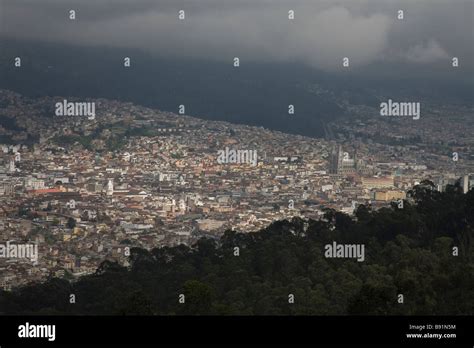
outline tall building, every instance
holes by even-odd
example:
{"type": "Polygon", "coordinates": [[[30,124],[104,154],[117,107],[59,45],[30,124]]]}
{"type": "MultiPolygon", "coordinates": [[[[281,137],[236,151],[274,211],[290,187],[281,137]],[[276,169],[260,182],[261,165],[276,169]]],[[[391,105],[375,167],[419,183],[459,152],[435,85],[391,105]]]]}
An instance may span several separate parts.
{"type": "Polygon", "coordinates": [[[355,158],[351,158],[347,152],[343,152],[342,146],[340,144],[337,148],[333,148],[330,158],[330,173],[333,174],[343,174],[341,175],[353,174],[357,172],[357,163],[356,156],[353,157],[355,158]]]}
{"type": "Polygon", "coordinates": [[[474,187],[474,173],[472,173],[470,174],[464,175],[461,181],[463,189],[463,193],[467,193],[468,191],[474,187]]]}
{"type": "Polygon", "coordinates": [[[11,158],[9,162],[9,166],[8,169],[10,173],[12,173],[16,171],[15,161],[14,158],[11,158]]]}
{"type": "Polygon", "coordinates": [[[109,179],[107,186],[106,195],[108,196],[112,196],[114,192],[114,188],[112,179],[109,179]]]}

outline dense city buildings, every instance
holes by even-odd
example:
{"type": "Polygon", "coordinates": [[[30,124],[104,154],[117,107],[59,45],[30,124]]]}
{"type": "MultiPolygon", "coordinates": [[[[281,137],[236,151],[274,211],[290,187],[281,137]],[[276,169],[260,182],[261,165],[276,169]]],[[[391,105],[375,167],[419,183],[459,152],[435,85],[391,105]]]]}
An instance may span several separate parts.
{"type": "Polygon", "coordinates": [[[261,128],[199,119],[146,108],[128,103],[103,99],[89,100],[95,107],[95,117],[56,115],[54,105],[65,98],[30,99],[6,90],[0,90],[0,131],[0,240],[16,243],[28,242],[38,246],[38,262],[25,258],[0,258],[0,286],[5,289],[55,276],[71,279],[94,272],[102,261],[109,259],[127,265],[130,248],[137,246],[149,249],[159,246],[191,245],[202,236],[217,238],[227,229],[253,233],[275,221],[292,217],[319,218],[328,207],[352,214],[359,204],[369,204],[375,209],[407,198],[407,191],[425,179],[433,181],[439,190],[459,180],[465,191],[473,186],[473,122],[460,127],[455,120],[472,111],[445,107],[442,111],[451,117],[446,122],[439,113],[427,114],[420,120],[387,121],[356,110],[354,120],[330,125],[332,136],[322,139],[286,134],[261,128]],[[417,129],[417,141],[409,137],[414,122],[426,122],[417,129]],[[438,132],[449,127],[451,132],[438,132]]]}

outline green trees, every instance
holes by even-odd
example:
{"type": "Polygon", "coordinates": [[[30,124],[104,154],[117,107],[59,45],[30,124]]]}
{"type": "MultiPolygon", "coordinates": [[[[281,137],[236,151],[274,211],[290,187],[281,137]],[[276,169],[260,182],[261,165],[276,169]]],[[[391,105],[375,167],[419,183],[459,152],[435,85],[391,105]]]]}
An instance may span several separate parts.
{"type": "Polygon", "coordinates": [[[412,198],[406,201],[401,209],[396,205],[375,211],[369,207],[359,206],[354,218],[329,209],[322,220],[306,222],[298,218],[288,221],[277,221],[260,232],[244,234],[229,230],[218,240],[202,239],[192,247],[183,246],[158,248],[149,251],[132,247],[129,269],[107,260],[101,264],[96,273],[71,283],[64,280],[52,279],[46,283],[0,293],[0,313],[7,314],[23,313],[184,315],[319,315],[372,314],[377,315],[474,314],[474,271],[472,242],[474,231],[474,190],[465,194],[456,186],[450,187],[443,193],[435,191],[429,182],[425,182],[410,193],[412,198]],[[365,262],[358,262],[354,259],[332,259],[324,257],[324,246],[334,241],[341,243],[363,243],[365,247],[365,262]],[[70,305],[67,299],[70,293],[76,294],[76,304],[70,305]]]}
{"type": "Polygon", "coordinates": [[[184,283],[183,288],[184,302],[183,302],[179,312],[181,314],[188,314],[190,315],[198,313],[204,315],[208,314],[212,314],[212,308],[211,310],[212,302],[213,290],[209,285],[197,280],[189,280],[184,283]]]}

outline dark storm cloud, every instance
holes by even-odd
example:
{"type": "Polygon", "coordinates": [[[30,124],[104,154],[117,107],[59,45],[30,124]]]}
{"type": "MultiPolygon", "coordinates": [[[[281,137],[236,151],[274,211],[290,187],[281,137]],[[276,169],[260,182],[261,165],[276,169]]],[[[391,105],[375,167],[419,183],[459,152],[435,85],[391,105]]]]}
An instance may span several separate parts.
{"type": "Polygon", "coordinates": [[[365,65],[379,60],[407,62],[417,64],[449,62],[452,56],[460,56],[462,64],[473,65],[473,0],[445,0],[395,1],[355,0],[337,1],[203,0],[186,1],[178,0],[3,0],[1,7],[3,21],[2,35],[8,37],[65,42],[83,45],[106,45],[147,50],[159,55],[174,56],[184,55],[209,59],[224,60],[237,56],[245,59],[279,61],[299,61],[315,67],[330,70],[340,66],[342,57],[350,57],[352,65],[365,65]],[[77,10],[77,21],[69,21],[67,17],[69,9],[77,10]],[[181,9],[185,10],[187,18],[184,22],[177,19],[177,12],[181,9]],[[404,9],[406,18],[402,21],[396,18],[398,9],[404,9]],[[290,9],[295,10],[295,21],[289,21],[287,17],[290,9]]]}

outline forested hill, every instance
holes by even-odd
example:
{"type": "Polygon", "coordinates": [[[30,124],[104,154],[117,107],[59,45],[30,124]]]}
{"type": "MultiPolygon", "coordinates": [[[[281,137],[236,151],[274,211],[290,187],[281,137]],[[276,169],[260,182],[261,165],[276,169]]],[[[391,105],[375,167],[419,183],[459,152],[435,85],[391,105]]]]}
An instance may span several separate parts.
{"type": "Polygon", "coordinates": [[[474,211],[474,189],[464,195],[459,186],[451,186],[443,193],[435,191],[428,181],[411,191],[411,204],[406,200],[402,210],[395,206],[374,211],[365,206],[358,207],[355,218],[328,209],[322,221],[305,221],[298,219],[277,222],[258,233],[244,234],[229,231],[218,242],[203,238],[192,248],[182,246],[152,250],[132,249],[129,269],[110,262],[104,262],[94,275],[84,277],[74,283],[59,279],[52,279],[45,283],[0,293],[0,314],[95,314],[130,315],[141,314],[268,315],[395,314],[418,315],[445,314],[474,314],[474,265],[473,261],[474,211]],[[365,260],[325,257],[325,244],[340,243],[365,244],[365,260]],[[75,294],[75,304],[70,303],[70,294],[75,294]]]}

